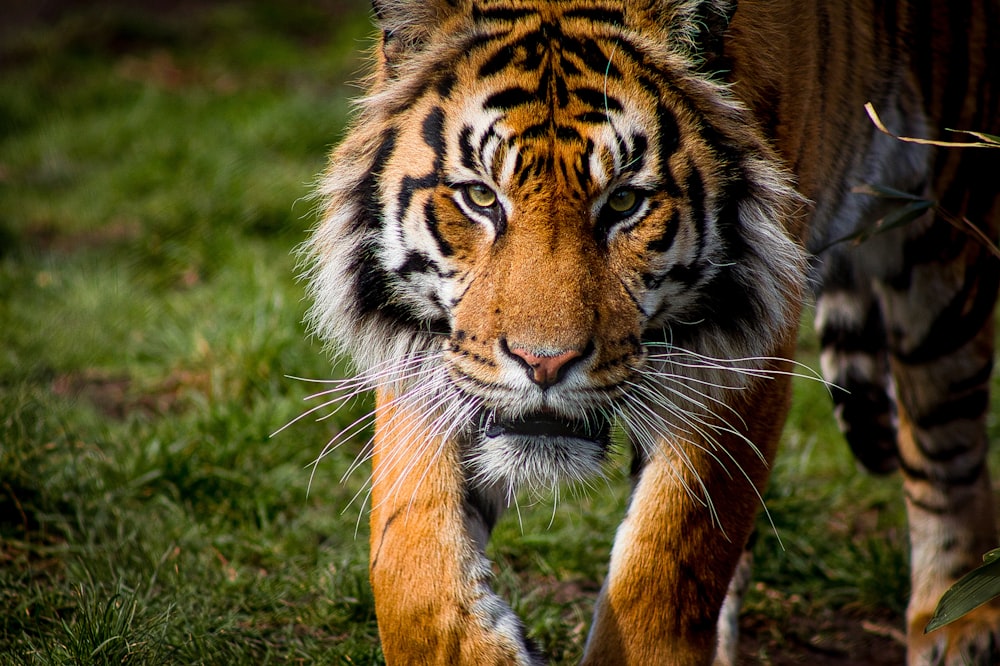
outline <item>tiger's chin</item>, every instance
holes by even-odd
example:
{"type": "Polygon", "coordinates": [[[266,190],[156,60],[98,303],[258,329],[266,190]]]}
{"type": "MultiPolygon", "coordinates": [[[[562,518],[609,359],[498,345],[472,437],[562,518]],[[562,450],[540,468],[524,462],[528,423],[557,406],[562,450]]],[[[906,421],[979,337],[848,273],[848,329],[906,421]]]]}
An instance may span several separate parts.
{"type": "Polygon", "coordinates": [[[611,420],[602,416],[584,420],[563,418],[549,413],[537,413],[508,418],[495,415],[483,416],[480,420],[478,437],[469,453],[468,462],[475,481],[485,487],[504,487],[511,491],[521,488],[550,489],[564,481],[580,481],[599,474],[607,458],[611,439],[611,420]]]}

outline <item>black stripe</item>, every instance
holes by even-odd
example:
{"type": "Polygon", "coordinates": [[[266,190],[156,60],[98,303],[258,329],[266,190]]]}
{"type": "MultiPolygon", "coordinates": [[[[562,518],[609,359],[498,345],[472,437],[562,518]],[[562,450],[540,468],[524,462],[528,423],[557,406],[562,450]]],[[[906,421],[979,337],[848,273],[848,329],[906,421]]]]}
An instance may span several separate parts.
{"type": "Polygon", "coordinates": [[[986,463],[985,459],[980,460],[967,471],[963,473],[953,469],[942,469],[937,465],[932,479],[931,472],[909,465],[901,455],[899,460],[901,472],[911,480],[931,483],[936,487],[944,488],[951,487],[967,487],[977,482],[984,471],[986,463]]]}
{"type": "Polygon", "coordinates": [[[667,277],[666,273],[661,274],[653,273],[644,273],[640,276],[642,280],[644,287],[649,290],[654,290],[659,288],[667,277]]]}
{"type": "MultiPolygon", "coordinates": [[[[944,506],[933,505],[917,499],[910,491],[904,488],[904,497],[908,503],[924,512],[939,515],[953,512],[960,507],[956,507],[951,503],[945,503],[944,506]]],[[[971,500],[972,496],[970,497],[964,504],[971,500]]]]}
{"type": "Polygon", "coordinates": [[[484,109],[508,110],[539,101],[537,92],[517,87],[512,87],[500,91],[491,95],[484,103],[484,109]]]}
{"type": "Polygon", "coordinates": [[[621,78],[621,72],[607,56],[595,40],[585,38],[578,40],[567,40],[562,43],[563,49],[577,58],[580,63],[589,69],[595,74],[617,80],[621,78]]]}
{"type": "Polygon", "coordinates": [[[622,104],[615,98],[604,93],[603,91],[592,88],[585,87],[581,87],[573,90],[572,92],[580,101],[596,110],[603,111],[621,111],[623,108],[622,104]]]}
{"type": "MultiPolygon", "coordinates": [[[[645,316],[648,321],[652,321],[654,318],[654,313],[648,312],[640,301],[632,291],[627,283],[619,278],[619,281],[622,286],[623,291],[626,293],[638,312],[645,316]]],[[[655,332],[666,333],[661,329],[657,329],[655,332]]],[[[644,332],[643,339],[646,339],[644,332]]]]}
{"type": "Polygon", "coordinates": [[[935,439],[932,443],[925,442],[923,436],[914,437],[914,441],[922,456],[927,460],[940,465],[947,465],[951,463],[957,458],[974,451],[981,443],[973,442],[963,439],[956,441],[944,442],[928,434],[926,439],[935,439]]]}
{"type": "Polygon", "coordinates": [[[574,116],[574,120],[584,123],[595,124],[601,124],[609,122],[609,116],[602,112],[596,111],[588,111],[586,112],[580,113],[574,116]]]}
{"type": "Polygon", "coordinates": [[[397,201],[399,219],[405,217],[414,195],[416,191],[436,187],[439,183],[439,173],[444,149],[442,133],[444,118],[444,111],[439,107],[435,107],[424,120],[422,127],[422,135],[424,140],[435,152],[434,163],[430,172],[422,176],[415,177],[408,175],[401,180],[401,187],[397,201]]]}
{"type": "Polygon", "coordinates": [[[980,368],[965,378],[953,381],[949,384],[948,393],[953,394],[963,393],[966,391],[984,386],[988,388],[988,383],[992,373],[993,367],[993,361],[992,357],[988,357],[980,368]]]}
{"type": "Polygon", "coordinates": [[[670,196],[676,198],[680,197],[682,193],[670,168],[670,159],[678,148],[680,137],[680,131],[675,116],[661,104],[657,104],[657,111],[660,133],[656,148],[659,162],[659,168],[661,180],[660,187],[670,196]]]}
{"type": "MultiPolygon", "coordinates": [[[[392,276],[381,267],[373,249],[369,248],[358,255],[352,263],[349,271],[355,275],[355,287],[354,292],[357,296],[357,305],[361,314],[373,315],[378,314],[410,328],[427,328],[427,324],[422,321],[419,316],[407,307],[393,300],[391,284],[392,276]]],[[[440,326],[438,322],[433,322],[432,327],[440,326]]],[[[446,321],[443,328],[447,329],[446,321]]]]}
{"type": "Polygon", "coordinates": [[[473,130],[472,125],[464,125],[460,131],[458,140],[460,152],[459,158],[462,165],[471,170],[475,170],[477,166],[476,153],[471,143],[471,137],[473,130]]]}
{"type": "Polygon", "coordinates": [[[520,69],[525,72],[533,72],[539,69],[549,51],[549,42],[545,35],[540,31],[535,31],[525,35],[514,45],[522,50],[524,54],[524,58],[520,65],[520,69]]]}
{"type": "MultiPolygon", "coordinates": [[[[983,416],[989,406],[989,393],[986,387],[961,396],[954,397],[950,396],[944,400],[928,409],[917,412],[911,408],[911,419],[920,429],[927,430],[945,425],[961,420],[978,420],[983,416]]],[[[933,459],[937,459],[929,449],[926,454],[933,459]]],[[[945,458],[951,458],[951,454],[945,454],[945,458]]]]}
{"type": "Polygon", "coordinates": [[[493,32],[479,32],[475,34],[463,44],[461,51],[471,55],[481,50],[488,48],[495,48],[497,42],[509,37],[509,33],[508,29],[504,28],[493,32]]]}
{"type": "Polygon", "coordinates": [[[537,15],[536,11],[531,9],[523,8],[516,9],[512,8],[483,8],[475,4],[472,11],[473,20],[477,22],[499,21],[506,22],[516,22],[530,16],[537,15]]]}
{"type": "MultiPolygon", "coordinates": [[[[869,354],[881,352],[886,346],[885,333],[880,310],[877,304],[873,303],[869,308],[860,327],[852,325],[843,325],[839,323],[825,322],[820,333],[821,348],[831,348],[841,352],[861,352],[869,354]]],[[[824,292],[822,298],[829,298],[830,290],[824,292]]]]}
{"type": "Polygon", "coordinates": [[[444,101],[448,99],[457,82],[457,76],[453,70],[446,69],[438,76],[435,89],[437,93],[444,101]]]}
{"type": "MultiPolygon", "coordinates": [[[[490,143],[499,140],[505,142],[508,147],[514,145],[510,138],[505,139],[498,133],[497,129],[500,119],[494,119],[480,138],[478,146],[475,150],[475,154],[478,164],[485,165],[485,160],[486,152],[490,143]]],[[[494,175],[502,168],[502,164],[494,161],[492,165],[494,175]]]]}
{"type": "Polygon", "coordinates": [[[557,125],[555,129],[556,138],[563,141],[574,141],[582,144],[584,140],[582,136],[577,129],[571,126],[563,125],[557,125]]]}
{"type": "Polygon", "coordinates": [[[617,26],[625,23],[624,12],[612,9],[598,7],[596,8],[582,8],[572,9],[564,13],[564,18],[584,18],[594,22],[605,23],[617,26]]]}
{"type": "Polygon", "coordinates": [[[395,128],[389,128],[383,137],[382,142],[377,149],[371,166],[361,183],[359,189],[364,212],[354,220],[353,230],[372,229],[379,227],[382,221],[382,214],[378,184],[387,163],[394,153],[397,133],[395,128]]]}
{"type": "Polygon", "coordinates": [[[530,140],[544,138],[548,137],[553,127],[550,122],[544,122],[529,126],[523,129],[519,136],[524,140],[530,140]]]}
{"type": "Polygon", "coordinates": [[[632,136],[631,146],[628,152],[625,165],[624,170],[628,172],[637,172],[641,171],[645,163],[645,157],[648,146],[648,140],[644,134],[636,134],[632,136]]]}
{"type": "MultiPolygon", "coordinates": [[[[522,168],[518,172],[518,189],[523,189],[535,170],[533,165],[538,161],[533,158],[529,157],[529,160],[526,164],[522,164],[522,168]]],[[[519,152],[519,159],[521,155],[519,152]]]]}
{"type": "Polygon", "coordinates": [[[398,214],[400,220],[405,216],[416,191],[436,187],[440,181],[437,173],[433,171],[421,177],[405,176],[401,182],[401,188],[397,200],[398,214]]]}
{"type": "MultiPolygon", "coordinates": [[[[568,106],[569,102],[569,93],[565,79],[558,75],[555,79],[555,83],[556,101],[558,108],[562,109],[568,106]]],[[[538,91],[542,90],[541,83],[538,91]]]]}
{"type": "Polygon", "coordinates": [[[643,70],[648,71],[652,68],[648,62],[645,53],[629,39],[623,35],[616,35],[614,41],[618,53],[626,55],[643,70]]]}
{"type": "Polygon", "coordinates": [[[969,342],[980,332],[992,316],[1000,280],[1000,261],[985,252],[981,259],[966,267],[965,282],[963,287],[940,312],[924,337],[916,347],[908,351],[894,350],[895,356],[904,363],[911,364],[924,363],[938,359],[955,351],[969,342]]]}
{"type": "Polygon", "coordinates": [[[708,221],[705,206],[705,200],[706,194],[704,186],[704,182],[698,169],[695,165],[691,164],[689,174],[685,182],[686,196],[691,208],[691,217],[694,224],[698,242],[698,248],[696,260],[700,259],[704,251],[705,235],[708,221]]]}
{"type": "Polygon", "coordinates": [[[673,245],[679,226],[679,213],[675,207],[670,218],[666,222],[663,229],[663,233],[659,237],[648,242],[646,246],[647,251],[660,253],[665,252],[673,245]]]}
{"type": "Polygon", "coordinates": [[[407,254],[404,262],[396,272],[404,278],[414,273],[426,274],[431,273],[439,274],[439,266],[429,256],[422,252],[410,250],[407,254]]]}
{"type": "Polygon", "coordinates": [[[586,190],[591,178],[590,167],[590,161],[594,148],[594,142],[589,137],[586,141],[583,152],[577,156],[577,161],[574,170],[579,186],[580,190],[586,190]]]}
{"type": "MultiPolygon", "coordinates": [[[[685,287],[690,288],[696,285],[703,275],[703,266],[697,261],[693,261],[688,264],[677,264],[671,267],[667,273],[667,275],[672,282],[683,284],[685,287]]],[[[709,308],[714,307],[709,303],[709,308]]],[[[716,291],[723,288],[721,286],[716,291]]]]}
{"type": "Polygon", "coordinates": [[[431,233],[437,244],[440,252],[444,257],[451,257],[454,253],[454,249],[440,233],[439,223],[433,198],[427,201],[424,207],[424,215],[427,227],[431,233]]]}
{"type": "Polygon", "coordinates": [[[435,163],[439,164],[445,149],[445,142],[443,136],[443,132],[445,116],[443,108],[434,106],[425,118],[422,124],[422,137],[426,144],[431,147],[435,154],[435,163]]]}
{"type": "Polygon", "coordinates": [[[876,11],[875,16],[876,25],[875,34],[882,37],[876,44],[880,56],[879,60],[880,64],[879,71],[896,71],[899,56],[900,38],[899,14],[897,1],[892,0],[882,3],[883,11],[880,13],[876,11]]]}
{"type": "MultiPolygon", "coordinates": [[[[755,291],[747,287],[744,276],[736,268],[727,268],[718,272],[711,281],[704,287],[702,305],[706,317],[714,321],[722,328],[732,331],[752,331],[762,316],[764,308],[760,302],[755,291]]],[[[724,194],[724,203],[717,220],[720,239],[724,246],[724,261],[735,266],[746,265],[746,256],[753,252],[742,235],[738,206],[743,197],[739,192],[741,185],[737,180],[724,194]]],[[[699,230],[699,242],[704,243],[703,230],[699,230]]],[[[693,266],[698,270],[702,266],[693,266]]]]}
{"type": "MultiPolygon", "coordinates": [[[[879,382],[883,377],[872,377],[853,366],[848,366],[845,370],[829,378],[836,386],[831,387],[831,395],[834,405],[841,408],[840,416],[844,423],[844,434],[853,433],[854,437],[863,440],[864,448],[868,447],[868,440],[880,440],[874,433],[889,430],[887,438],[892,440],[891,450],[895,450],[895,430],[890,425],[894,406],[885,386],[879,382]]],[[[864,462],[865,454],[855,449],[855,454],[864,462]]],[[[852,450],[856,446],[852,442],[852,450]]]]}
{"type": "Polygon", "coordinates": [[[658,147],[661,162],[659,167],[665,171],[670,157],[677,149],[680,143],[680,130],[676,118],[673,113],[661,104],[657,105],[657,117],[660,134],[660,141],[658,147]]]}
{"type": "Polygon", "coordinates": [[[582,72],[570,59],[566,58],[564,54],[560,51],[559,58],[559,69],[567,76],[579,76],[582,72]]]}
{"type": "Polygon", "coordinates": [[[618,156],[621,161],[623,167],[627,162],[627,156],[629,152],[629,147],[623,136],[618,132],[617,128],[612,127],[614,134],[615,142],[618,156]]]}
{"type": "Polygon", "coordinates": [[[483,63],[478,70],[478,78],[487,78],[501,71],[509,66],[516,54],[513,45],[509,45],[500,49],[483,63]]]}

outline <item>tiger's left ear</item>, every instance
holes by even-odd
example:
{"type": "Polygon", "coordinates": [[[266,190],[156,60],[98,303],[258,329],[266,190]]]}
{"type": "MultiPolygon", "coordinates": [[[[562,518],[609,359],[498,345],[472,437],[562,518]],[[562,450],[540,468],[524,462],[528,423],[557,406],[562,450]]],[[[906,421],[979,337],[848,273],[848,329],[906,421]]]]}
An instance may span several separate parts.
{"type": "Polygon", "coordinates": [[[371,0],[377,24],[381,31],[380,56],[383,75],[391,76],[397,65],[407,57],[423,49],[436,28],[450,17],[463,11],[467,11],[465,0],[371,0]]]}
{"type": "Polygon", "coordinates": [[[698,59],[703,69],[713,69],[713,64],[723,57],[723,43],[725,34],[737,8],[737,0],[649,0],[650,8],[666,32],[669,42],[683,46],[689,55],[698,59]]]}

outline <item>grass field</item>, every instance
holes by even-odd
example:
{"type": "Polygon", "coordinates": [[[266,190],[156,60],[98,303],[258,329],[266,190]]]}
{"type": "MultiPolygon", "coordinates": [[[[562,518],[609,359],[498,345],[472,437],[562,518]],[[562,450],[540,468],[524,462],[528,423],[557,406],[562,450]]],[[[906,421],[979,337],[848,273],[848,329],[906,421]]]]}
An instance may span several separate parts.
{"type": "MultiPolygon", "coordinates": [[[[152,664],[381,663],[367,569],[365,468],[342,480],[365,437],[324,458],[310,484],[311,463],[328,439],[355,417],[345,413],[321,422],[303,420],[273,438],[269,435],[310,406],[302,400],[316,387],[288,376],[324,378],[341,373],[301,326],[305,306],[292,252],[314,222],[309,186],[343,125],[369,31],[364,9],[264,1],[182,5],[175,11],[126,9],[127,3],[100,4],[6,31],[0,50],[0,664],[152,664]]],[[[859,663],[866,657],[899,661],[898,631],[907,583],[904,522],[898,483],[858,474],[832,423],[825,388],[802,380],[767,504],[774,528],[762,517],[755,584],[744,612],[744,653],[751,663],[859,663]]],[[[606,484],[563,495],[558,504],[525,501],[499,524],[491,545],[499,589],[526,620],[531,633],[558,664],[576,661],[628,487],[622,471],[612,471],[606,484]]],[[[815,366],[815,341],[805,334],[802,361],[815,366]]]]}

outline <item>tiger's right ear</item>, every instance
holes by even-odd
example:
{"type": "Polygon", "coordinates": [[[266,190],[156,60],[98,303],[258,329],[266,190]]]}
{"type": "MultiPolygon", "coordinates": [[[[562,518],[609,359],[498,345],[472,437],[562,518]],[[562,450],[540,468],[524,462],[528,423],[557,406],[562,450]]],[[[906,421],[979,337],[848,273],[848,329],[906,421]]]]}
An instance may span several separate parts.
{"type": "Polygon", "coordinates": [[[383,74],[391,76],[394,70],[405,58],[418,52],[423,49],[434,30],[448,18],[464,10],[466,2],[462,0],[371,0],[377,24],[381,31],[380,55],[383,74]]]}

